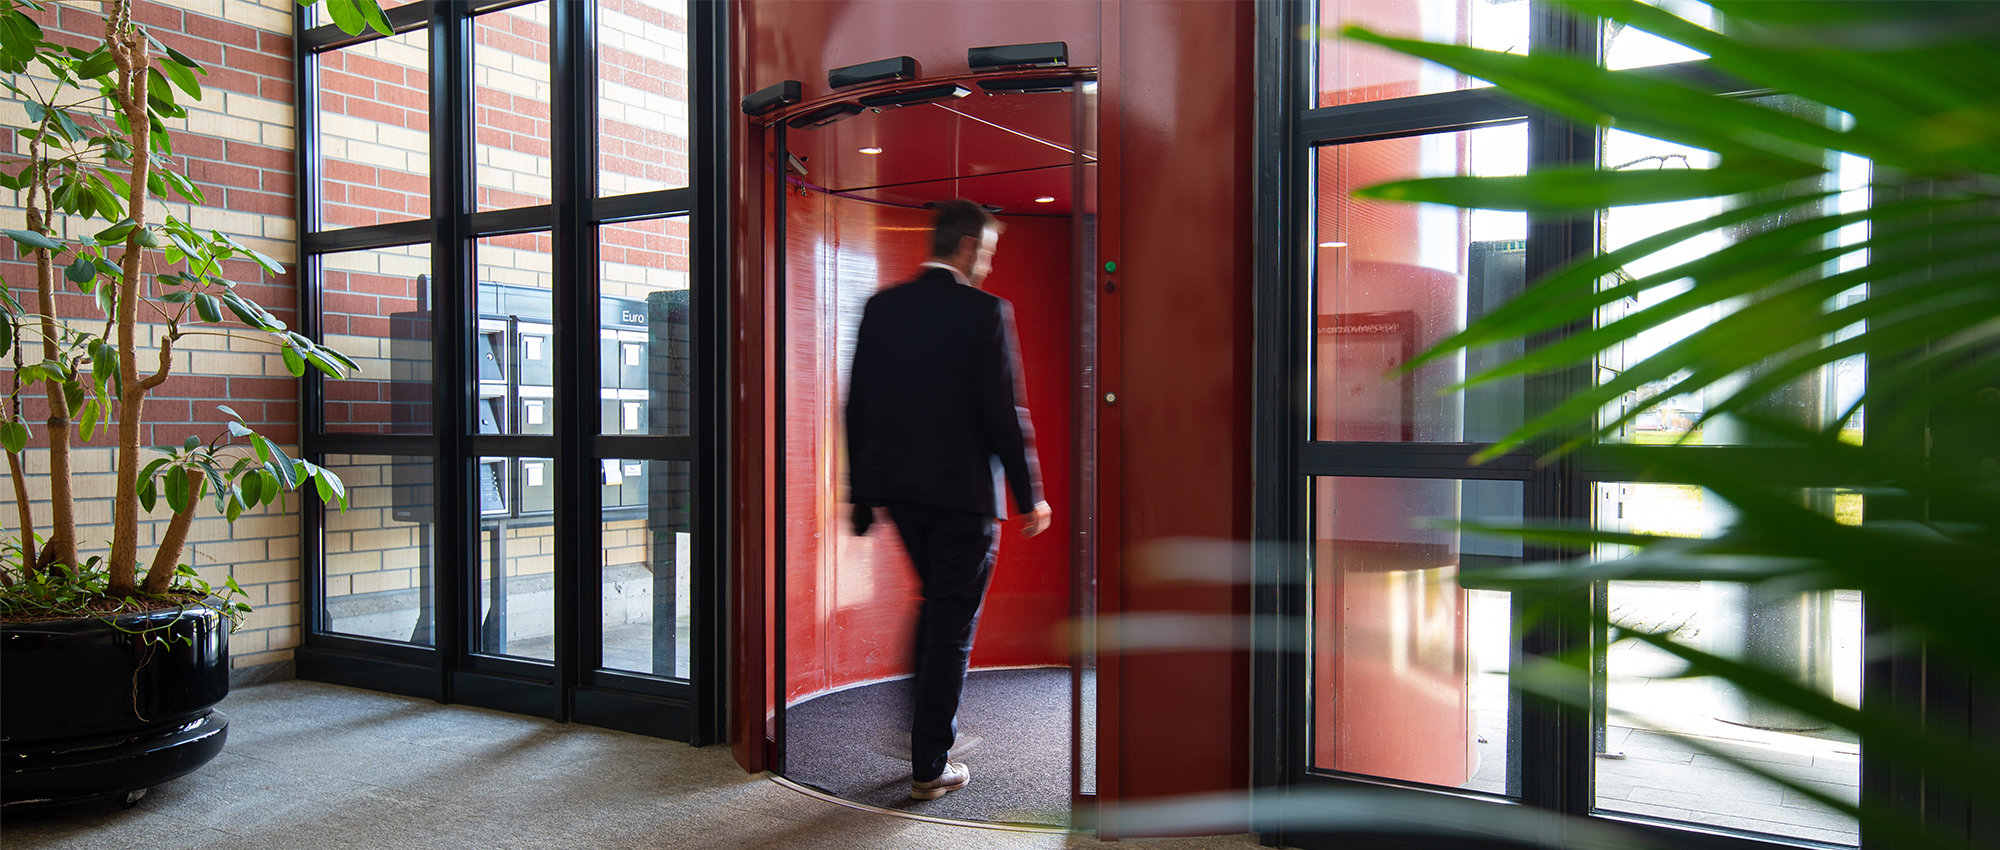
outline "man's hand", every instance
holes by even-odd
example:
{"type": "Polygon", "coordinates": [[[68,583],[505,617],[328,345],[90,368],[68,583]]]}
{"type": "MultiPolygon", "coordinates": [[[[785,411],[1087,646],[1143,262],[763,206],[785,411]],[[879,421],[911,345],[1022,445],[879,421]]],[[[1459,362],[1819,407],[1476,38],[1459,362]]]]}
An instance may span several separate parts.
{"type": "Polygon", "coordinates": [[[1045,502],[1038,502],[1030,513],[1024,515],[1021,532],[1023,539],[1032,538],[1044,531],[1051,525],[1053,513],[1050,506],[1045,502]]]}

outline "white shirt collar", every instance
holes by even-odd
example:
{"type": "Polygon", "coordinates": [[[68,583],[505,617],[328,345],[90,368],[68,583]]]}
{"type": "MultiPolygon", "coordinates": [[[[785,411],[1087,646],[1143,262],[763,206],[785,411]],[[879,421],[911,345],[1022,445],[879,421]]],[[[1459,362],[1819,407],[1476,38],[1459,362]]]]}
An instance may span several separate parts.
{"type": "Polygon", "coordinates": [[[971,287],[971,283],[963,272],[955,267],[939,261],[927,261],[920,264],[918,268],[937,268],[944,269],[950,272],[957,283],[971,287]]]}

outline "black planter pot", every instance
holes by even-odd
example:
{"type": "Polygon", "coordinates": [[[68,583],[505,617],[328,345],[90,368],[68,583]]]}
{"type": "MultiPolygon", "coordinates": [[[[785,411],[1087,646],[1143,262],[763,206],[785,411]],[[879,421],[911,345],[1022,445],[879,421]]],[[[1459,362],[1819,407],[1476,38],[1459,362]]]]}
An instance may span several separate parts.
{"type": "Polygon", "coordinates": [[[129,803],[153,785],[193,772],[219,754],[226,738],[228,720],[212,707],[228,694],[228,622],[214,611],[197,607],[118,616],[110,623],[96,619],[0,625],[0,805],[9,810],[122,796],[129,803]]]}

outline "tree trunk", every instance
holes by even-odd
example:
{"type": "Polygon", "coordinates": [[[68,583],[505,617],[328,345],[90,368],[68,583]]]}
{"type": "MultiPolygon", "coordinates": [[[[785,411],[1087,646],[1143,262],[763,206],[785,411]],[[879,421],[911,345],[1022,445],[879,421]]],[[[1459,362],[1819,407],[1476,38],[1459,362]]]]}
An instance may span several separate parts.
{"type": "Polygon", "coordinates": [[[136,493],[141,428],[146,387],[141,384],[136,362],[137,314],[144,250],[139,241],[144,229],[151,147],[147,92],[149,52],[147,38],[130,24],[130,0],[119,0],[107,20],[107,41],[120,70],[119,105],[131,129],[128,217],[135,225],[125,244],[121,260],[116,326],[121,378],[112,547],[109,562],[109,597],[129,596],[136,588],[138,533],[138,506],[136,493]]]}
{"type": "Polygon", "coordinates": [[[186,484],[174,483],[167,486],[185,486],[189,495],[181,509],[174,513],[156,551],[156,556],[141,586],[143,592],[150,595],[163,594],[168,590],[177,569],[180,554],[184,546],[194,513],[200,502],[198,495],[203,479],[202,473],[190,469],[185,471],[186,484]]]}
{"type": "MultiPolygon", "coordinates": [[[[58,564],[74,567],[78,564],[74,511],[74,493],[71,474],[71,413],[60,381],[51,379],[44,382],[50,412],[47,424],[50,465],[51,526],[48,539],[32,567],[45,572],[58,564]]],[[[42,329],[44,359],[53,361],[62,357],[57,341],[54,264],[47,250],[36,253],[36,283],[42,329]]],[[[38,177],[29,192],[27,218],[28,230],[40,233],[48,229],[48,221],[38,206],[37,187],[44,199],[48,193],[38,177]]],[[[24,535],[29,534],[28,504],[24,498],[21,502],[24,535]]]]}

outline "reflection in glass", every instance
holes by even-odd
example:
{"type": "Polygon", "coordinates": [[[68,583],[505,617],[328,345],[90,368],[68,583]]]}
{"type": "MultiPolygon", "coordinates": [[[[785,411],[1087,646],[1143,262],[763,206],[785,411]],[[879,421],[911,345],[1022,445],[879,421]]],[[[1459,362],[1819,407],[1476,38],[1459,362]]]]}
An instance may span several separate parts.
{"type": "Polygon", "coordinates": [[[692,551],[692,463],[660,460],[602,459],[602,471],[602,667],[609,669],[685,679],[689,677],[692,551]]]}
{"type": "MultiPolygon", "coordinates": [[[[1678,677],[1685,665],[1672,655],[1634,640],[1610,644],[1596,673],[1594,722],[1596,806],[1600,809],[1849,845],[1858,843],[1858,823],[1700,749],[1708,746],[1808,783],[1835,797],[1857,802],[1860,774],[1859,739],[1752,697],[1717,679],[1678,677]]],[[[1598,602],[1616,625],[1668,634],[1699,649],[1782,671],[1850,705],[1859,705],[1861,683],[1862,599],[1856,591],[1803,593],[1741,583],[1616,581],[1600,586],[1598,602]]],[[[1680,537],[1720,535],[1732,518],[1732,508],[1714,494],[1692,485],[1629,483],[1597,484],[1596,525],[1607,530],[1680,537]]],[[[1844,523],[1860,523],[1860,494],[1808,489],[1800,498],[1844,523]]],[[[1629,554],[1622,547],[1602,546],[1595,555],[1607,559],[1629,554]]]]}
{"type": "Polygon", "coordinates": [[[1530,0],[1318,0],[1319,17],[1317,106],[1326,107],[1458,90],[1487,85],[1442,66],[1382,48],[1341,38],[1336,34],[1341,25],[1354,24],[1384,35],[1463,45],[1518,54],[1527,53],[1530,0]]]}
{"type": "Polygon", "coordinates": [[[604,196],[687,187],[690,130],[688,87],[688,5],[686,0],[599,0],[597,9],[599,193],[604,196]]]}
{"type": "Polygon", "coordinates": [[[552,318],[553,271],[550,239],[546,231],[478,239],[475,250],[478,316],[472,341],[477,391],[472,432],[480,434],[553,434],[555,333],[552,318]]]}
{"type": "Polygon", "coordinates": [[[554,637],[554,587],[555,537],[553,524],[555,473],[552,458],[481,457],[476,470],[480,514],[478,588],[480,622],[476,650],[481,653],[553,661],[554,637]]]}
{"type": "Polygon", "coordinates": [[[348,379],[323,381],[324,427],[326,432],[393,434],[429,434],[432,430],[432,340],[430,244],[320,255],[321,341],[357,361],[359,367],[348,379]]]}
{"type": "Polygon", "coordinates": [[[601,319],[600,324],[600,426],[603,434],[684,435],[690,433],[692,393],[690,334],[694,312],[688,282],[687,218],[672,217],[603,225],[599,229],[601,319]]]}
{"type": "Polygon", "coordinates": [[[428,646],[433,644],[433,569],[435,509],[433,467],[430,458],[363,455],[327,455],[321,463],[342,478],[349,495],[349,509],[343,513],[335,504],[324,509],[322,532],[323,572],[322,614],[327,632],[428,646]]]}
{"type": "Polygon", "coordinates": [[[1440,393],[1463,377],[1519,356],[1519,343],[1494,346],[1445,358],[1403,377],[1389,374],[1400,364],[1521,292],[1525,284],[1526,215],[1516,212],[1472,211],[1436,205],[1357,200],[1350,195],[1355,189],[1389,180],[1465,174],[1491,176],[1523,174],[1528,159],[1526,124],[1333,146],[1318,151],[1319,183],[1315,234],[1314,439],[1352,441],[1492,441],[1522,423],[1522,385],[1518,379],[1490,384],[1461,395],[1440,393]]]}
{"type": "MultiPolygon", "coordinates": [[[[1606,440],[1644,444],[1736,445],[1759,442],[1736,417],[1722,416],[1702,423],[1703,413],[1752,379],[1762,367],[1754,367],[1695,393],[1674,393],[1672,387],[1684,374],[1653,381],[1629,391],[1602,412],[1605,424],[1632,410],[1640,412],[1606,440]]],[[[1647,278],[1766,231],[1826,214],[1857,211],[1866,208],[1871,167],[1865,159],[1842,155],[1828,164],[1832,170],[1813,190],[1842,190],[1833,198],[1739,226],[1702,234],[1626,264],[1606,284],[1647,278]]],[[[1857,402],[1864,388],[1865,358],[1857,356],[1840,360],[1786,385],[1757,408],[1758,414],[1810,428],[1826,427],[1857,402]]],[[[1745,204],[1776,200],[1779,196],[1763,194],[1738,198],[1713,198],[1610,208],[1601,213],[1602,249],[1610,251],[1745,204]]],[[[1645,330],[1598,356],[1598,381],[1611,381],[1643,361],[1749,303],[1741,297],[1717,304],[1645,330]]],[[[1602,135],[1602,160],[1608,169],[1700,170],[1715,167],[1719,158],[1706,151],[1612,129],[1602,135]]],[[[1601,327],[1688,291],[1689,280],[1669,281],[1599,309],[1596,321],[1601,327]]],[[[1866,224],[1855,224],[1828,234],[1824,246],[1854,245],[1868,238],[1866,224]]],[[[1761,98],[1756,102],[1775,109],[1825,111],[1793,98],[1761,98]]],[[[1851,252],[1819,273],[1831,274],[1865,264],[1866,250],[1851,252]]],[[[1844,307],[1868,295],[1865,285],[1837,296],[1826,309],[1844,307]]],[[[1863,416],[1856,414],[1843,427],[1843,439],[1860,443],[1863,416]]],[[[1832,336],[1829,343],[1858,331],[1858,327],[1832,336]]]]}
{"type": "Polygon", "coordinates": [[[430,216],[429,61],[427,30],[418,30],[316,55],[319,105],[319,229],[328,230],[426,218],[430,216]]]}
{"type": "Polygon", "coordinates": [[[1311,661],[1312,689],[1312,767],[1499,794],[1519,795],[1517,724],[1509,683],[1511,603],[1508,593],[1464,591],[1455,581],[1458,568],[1514,565],[1523,558],[1519,541],[1467,534],[1437,525],[1441,521],[1519,522],[1524,488],[1520,482],[1321,477],[1315,484],[1311,661]]]}
{"type": "Polygon", "coordinates": [[[552,195],[551,136],[551,93],[549,4],[543,1],[474,17],[475,178],[478,210],[524,207],[548,202],[552,195]]]}

